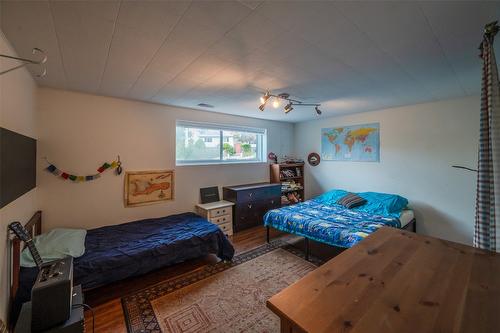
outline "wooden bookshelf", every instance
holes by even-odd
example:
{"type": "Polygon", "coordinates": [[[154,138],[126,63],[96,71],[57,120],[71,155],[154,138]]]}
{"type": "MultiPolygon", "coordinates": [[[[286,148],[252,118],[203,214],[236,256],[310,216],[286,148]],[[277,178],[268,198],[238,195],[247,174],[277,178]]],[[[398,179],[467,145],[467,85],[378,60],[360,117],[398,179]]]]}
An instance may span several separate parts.
{"type": "MultiPolygon", "coordinates": [[[[283,164],[270,164],[270,183],[278,183],[282,184],[282,192],[282,196],[288,197],[290,194],[297,198],[300,202],[304,201],[304,163],[291,163],[287,164],[285,163],[283,164]],[[301,188],[291,188],[285,189],[283,187],[287,182],[298,184],[301,188]],[[291,173],[289,175],[283,174],[287,172],[291,173]]],[[[282,200],[282,206],[298,203],[292,200],[289,202],[282,200]]]]}

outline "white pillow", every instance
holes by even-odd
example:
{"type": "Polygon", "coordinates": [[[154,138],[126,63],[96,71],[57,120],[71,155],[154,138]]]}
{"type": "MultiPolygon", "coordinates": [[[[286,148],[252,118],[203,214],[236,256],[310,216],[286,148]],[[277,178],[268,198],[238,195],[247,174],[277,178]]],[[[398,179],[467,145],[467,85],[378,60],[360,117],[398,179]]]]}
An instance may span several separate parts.
{"type": "MultiPolygon", "coordinates": [[[[34,243],[40,254],[44,262],[60,259],[69,256],[76,258],[82,256],[85,252],[85,239],[87,231],[82,229],[73,229],[57,228],[45,233],[39,235],[34,238],[34,243]]],[[[36,265],[27,247],[22,252],[20,260],[22,267],[35,267],[36,265]]]]}

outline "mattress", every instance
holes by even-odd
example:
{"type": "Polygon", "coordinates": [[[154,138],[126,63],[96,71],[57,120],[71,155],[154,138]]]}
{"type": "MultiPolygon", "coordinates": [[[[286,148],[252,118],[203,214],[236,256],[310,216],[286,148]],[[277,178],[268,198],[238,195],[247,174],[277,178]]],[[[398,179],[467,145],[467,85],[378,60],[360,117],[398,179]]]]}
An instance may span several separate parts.
{"type": "Polygon", "coordinates": [[[409,224],[414,218],[414,214],[413,210],[409,209],[405,209],[407,210],[403,210],[399,218],[401,224],[401,228],[402,228],[409,224]]]}
{"type": "MultiPolygon", "coordinates": [[[[90,289],[130,277],[141,275],[157,269],[213,253],[223,260],[231,260],[234,254],[234,249],[232,245],[218,226],[193,213],[184,213],[160,218],[149,219],[114,225],[88,230],[85,242],[85,254],[78,258],[74,259],[74,285],[81,284],[83,289],[90,289]]],[[[30,291],[38,273],[37,268],[20,267],[20,283],[13,308],[13,316],[17,317],[20,305],[30,299],[30,291]]]]}
{"type": "MultiPolygon", "coordinates": [[[[312,199],[301,203],[268,211],[264,217],[264,225],[286,232],[309,238],[316,241],[339,247],[349,248],[380,228],[385,226],[401,228],[401,223],[397,216],[389,216],[375,215],[370,213],[348,209],[340,205],[332,204],[326,204],[312,199]]],[[[405,213],[405,223],[407,218],[405,213]]]]}

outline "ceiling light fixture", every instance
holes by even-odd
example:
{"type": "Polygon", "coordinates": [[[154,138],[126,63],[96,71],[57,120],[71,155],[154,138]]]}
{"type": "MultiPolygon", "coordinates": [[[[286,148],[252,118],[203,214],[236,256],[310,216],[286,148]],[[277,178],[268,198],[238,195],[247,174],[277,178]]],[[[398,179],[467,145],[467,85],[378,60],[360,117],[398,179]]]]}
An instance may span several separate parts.
{"type": "Polygon", "coordinates": [[[299,100],[292,99],[288,93],[281,93],[277,95],[271,94],[268,90],[260,99],[261,103],[262,104],[258,106],[260,111],[264,111],[266,105],[269,99],[269,98],[273,97],[273,102],[272,104],[274,108],[279,108],[281,100],[289,101],[288,102],[283,109],[286,115],[293,110],[295,106],[314,106],[316,111],[317,115],[321,115],[322,111],[318,108],[322,105],[318,103],[305,103],[299,100]]]}

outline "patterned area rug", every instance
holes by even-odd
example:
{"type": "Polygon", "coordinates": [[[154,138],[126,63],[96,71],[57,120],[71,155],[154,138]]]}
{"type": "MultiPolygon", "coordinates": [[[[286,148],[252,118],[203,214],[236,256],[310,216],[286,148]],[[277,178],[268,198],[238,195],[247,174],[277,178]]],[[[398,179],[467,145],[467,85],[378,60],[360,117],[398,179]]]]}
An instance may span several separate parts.
{"type": "Polygon", "coordinates": [[[237,332],[279,332],[279,319],[266,306],[267,299],[301,278],[321,264],[320,260],[313,258],[308,261],[304,260],[302,252],[278,240],[237,256],[230,262],[206,266],[184,275],[161,283],[126,297],[122,301],[129,333],[153,333],[222,332],[226,333],[237,332]]]}

